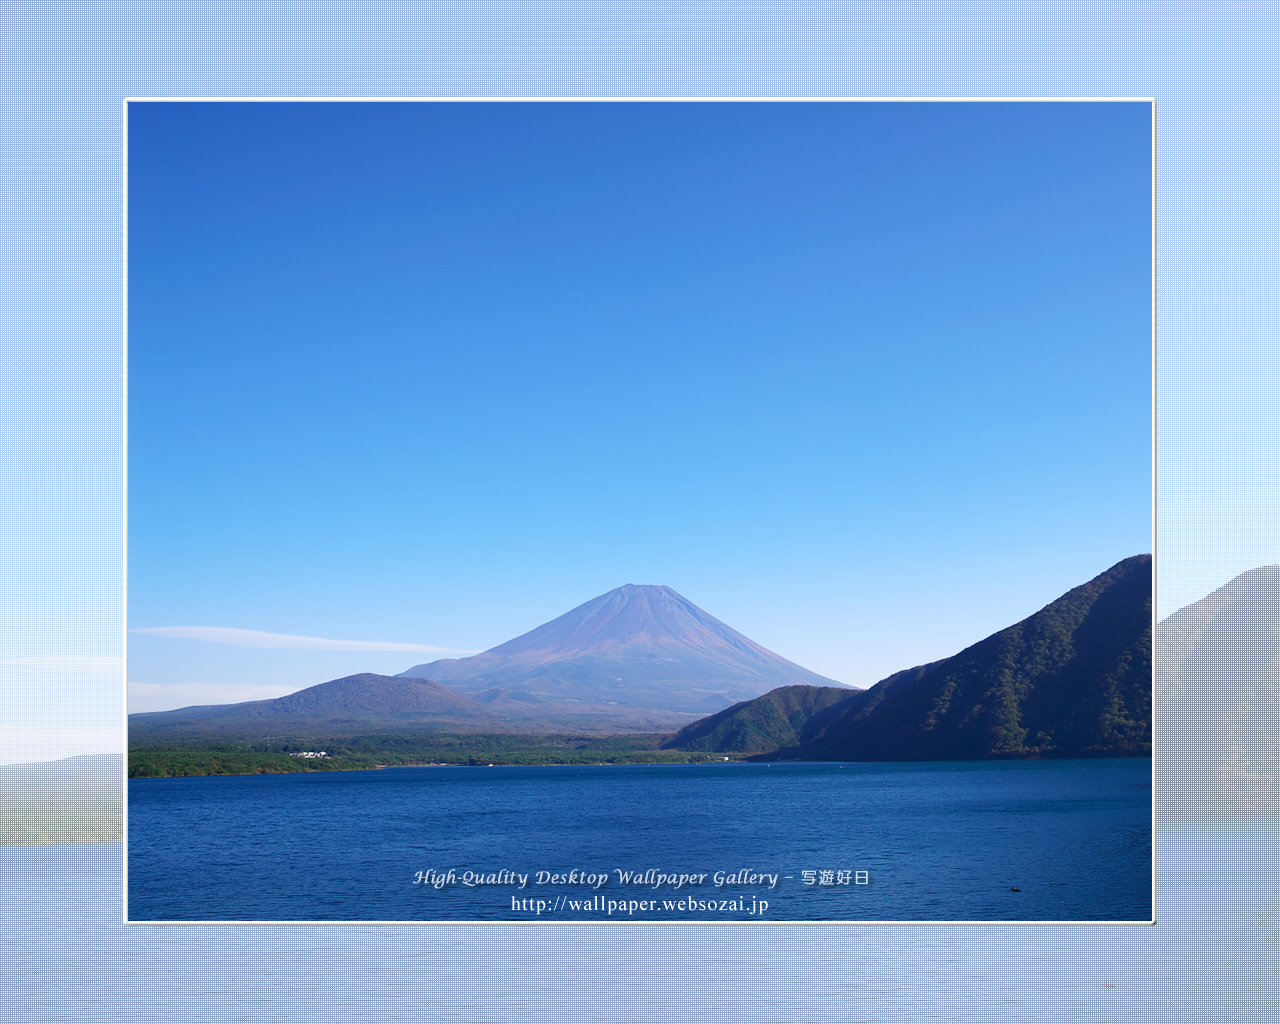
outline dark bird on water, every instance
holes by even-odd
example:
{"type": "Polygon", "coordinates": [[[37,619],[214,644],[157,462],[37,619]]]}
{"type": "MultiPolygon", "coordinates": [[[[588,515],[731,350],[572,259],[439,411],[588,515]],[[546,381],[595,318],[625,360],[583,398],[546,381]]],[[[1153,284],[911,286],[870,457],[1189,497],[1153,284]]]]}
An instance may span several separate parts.
{"type": "Polygon", "coordinates": [[[1020,893],[1021,892],[1020,888],[1012,887],[1010,889],[1011,892],[1016,892],[1020,893]]]}

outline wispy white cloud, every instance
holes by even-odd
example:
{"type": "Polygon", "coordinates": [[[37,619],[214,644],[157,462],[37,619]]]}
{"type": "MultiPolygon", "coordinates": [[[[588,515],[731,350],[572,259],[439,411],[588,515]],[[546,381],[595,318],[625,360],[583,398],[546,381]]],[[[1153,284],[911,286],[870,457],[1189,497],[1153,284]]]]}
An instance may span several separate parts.
{"type": "Polygon", "coordinates": [[[234,647],[337,651],[370,651],[468,655],[480,652],[419,644],[376,641],[346,640],[274,633],[239,628],[204,626],[159,626],[133,629],[133,633],[219,644],[234,647]]]}

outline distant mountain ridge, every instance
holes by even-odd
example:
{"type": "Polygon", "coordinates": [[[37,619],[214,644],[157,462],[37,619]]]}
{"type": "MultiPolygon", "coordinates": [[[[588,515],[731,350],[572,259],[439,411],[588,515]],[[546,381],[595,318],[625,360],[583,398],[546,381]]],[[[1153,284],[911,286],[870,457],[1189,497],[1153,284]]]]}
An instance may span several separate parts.
{"type": "Polygon", "coordinates": [[[374,730],[522,732],[570,729],[585,732],[672,732],[705,712],[793,683],[842,686],[778,656],[718,620],[667,587],[627,585],[596,598],[523,635],[478,656],[425,663],[393,677],[364,673],[328,681],[276,699],[130,715],[130,729],[135,737],[249,737],[328,730],[345,733],[374,730]]]}
{"type": "Polygon", "coordinates": [[[1195,753],[1195,771],[1182,770],[1163,788],[1162,807],[1195,813],[1230,814],[1274,813],[1280,804],[1275,782],[1280,765],[1280,566],[1268,565],[1245,572],[1197,602],[1180,609],[1158,624],[1157,678],[1160,696],[1160,729],[1162,748],[1195,753]]]}
{"type": "Polygon", "coordinates": [[[1123,561],[1015,624],[946,659],[897,672],[865,692],[833,683],[763,648],[665,587],[625,586],[594,599],[534,630],[473,658],[432,662],[395,678],[366,673],[334,680],[276,699],[129,716],[132,736],[150,743],[235,738],[259,744],[288,735],[337,736],[440,733],[676,732],[667,748],[824,760],[916,760],[1137,755],[1151,753],[1151,557],[1143,554],[1123,561]],[[692,709],[709,705],[712,712],[691,723],[692,709]]]}
{"type": "Polygon", "coordinates": [[[1139,555],[1125,560],[1019,622],[946,659],[893,674],[867,690],[849,694],[776,691],[686,727],[669,745],[684,749],[706,749],[704,742],[747,737],[750,742],[721,750],[763,753],[813,760],[916,760],[1150,755],[1152,714],[1151,556],[1139,555]],[[780,717],[783,708],[796,713],[780,717]]]}
{"type": "MultiPolygon", "coordinates": [[[[1156,671],[1162,754],[1156,765],[1161,781],[1160,811],[1203,816],[1273,813],[1280,805],[1274,782],[1280,759],[1280,566],[1265,566],[1243,573],[1208,596],[1170,615],[1156,626],[1156,671]]],[[[812,735],[827,733],[826,724],[843,712],[853,713],[871,698],[885,702],[894,689],[910,688],[953,658],[896,673],[869,691],[835,691],[831,704],[815,709],[803,683],[793,693],[767,694],[765,702],[744,701],[686,725],[680,738],[690,750],[740,750],[746,755],[797,756],[812,735]],[[808,718],[796,719],[795,711],[812,710],[808,718]],[[723,726],[712,741],[702,742],[723,726]]],[[[213,709],[193,708],[130,717],[131,740],[164,741],[165,735],[189,738],[199,722],[177,722],[188,713],[213,709]]],[[[70,759],[49,765],[11,766],[0,773],[52,770],[98,776],[80,765],[88,759],[70,759]]],[[[49,819],[47,799],[32,796],[32,821],[49,819]]],[[[283,719],[257,715],[258,724],[281,724],[283,719]]],[[[27,788],[9,779],[11,796],[27,788]]],[[[119,794],[112,768],[110,800],[119,794]]],[[[1140,556],[1143,573],[1149,573],[1149,556],[1140,556]]],[[[49,834],[42,823],[38,842],[49,834]]]]}
{"type": "Polygon", "coordinates": [[[362,673],[322,683],[279,698],[224,705],[193,706],[169,711],[130,714],[130,731],[134,737],[174,734],[233,734],[247,732],[281,732],[356,725],[367,728],[428,726],[431,730],[453,725],[473,729],[498,727],[500,719],[483,706],[433,681],[362,673]]]}
{"type": "Polygon", "coordinates": [[[574,705],[645,708],[697,715],[763,694],[781,685],[843,686],[779,656],[726,625],[667,586],[628,584],[595,598],[533,630],[478,655],[462,659],[443,659],[410,668],[402,675],[432,679],[481,701],[494,701],[508,710],[515,701],[549,704],[566,709],[574,705]]]}

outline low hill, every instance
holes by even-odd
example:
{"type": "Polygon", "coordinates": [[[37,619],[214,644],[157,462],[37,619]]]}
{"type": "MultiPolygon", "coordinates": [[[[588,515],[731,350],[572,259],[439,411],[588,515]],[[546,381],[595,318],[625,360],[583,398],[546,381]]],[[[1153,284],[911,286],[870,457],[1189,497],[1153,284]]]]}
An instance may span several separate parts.
{"type": "Polygon", "coordinates": [[[800,745],[803,730],[823,711],[863,697],[867,691],[842,688],[797,685],[778,688],[750,701],[741,702],[686,727],[664,744],[664,748],[694,751],[752,753],[764,753],[800,745]]]}
{"type": "Polygon", "coordinates": [[[169,736],[238,737],[263,733],[308,732],[341,726],[380,727],[469,727],[477,729],[493,729],[501,720],[476,702],[433,681],[364,673],[325,682],[279,698],[226,705],[195,706],[169,711],[129,715],[131,740],[169,736]]]}

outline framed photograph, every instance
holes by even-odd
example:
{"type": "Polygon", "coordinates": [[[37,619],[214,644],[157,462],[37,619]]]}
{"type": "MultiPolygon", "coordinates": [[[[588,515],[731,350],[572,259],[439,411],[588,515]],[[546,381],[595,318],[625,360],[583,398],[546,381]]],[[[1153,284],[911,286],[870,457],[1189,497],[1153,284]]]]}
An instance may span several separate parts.
{"type": "Polygon", "coordinates": [[[128,592],[127,921],[206,922],[707,924],[1153,921],[1152,481],[1154,108],[1150,100],[994,101],[134,101],[127,102],[128,592]]]}

